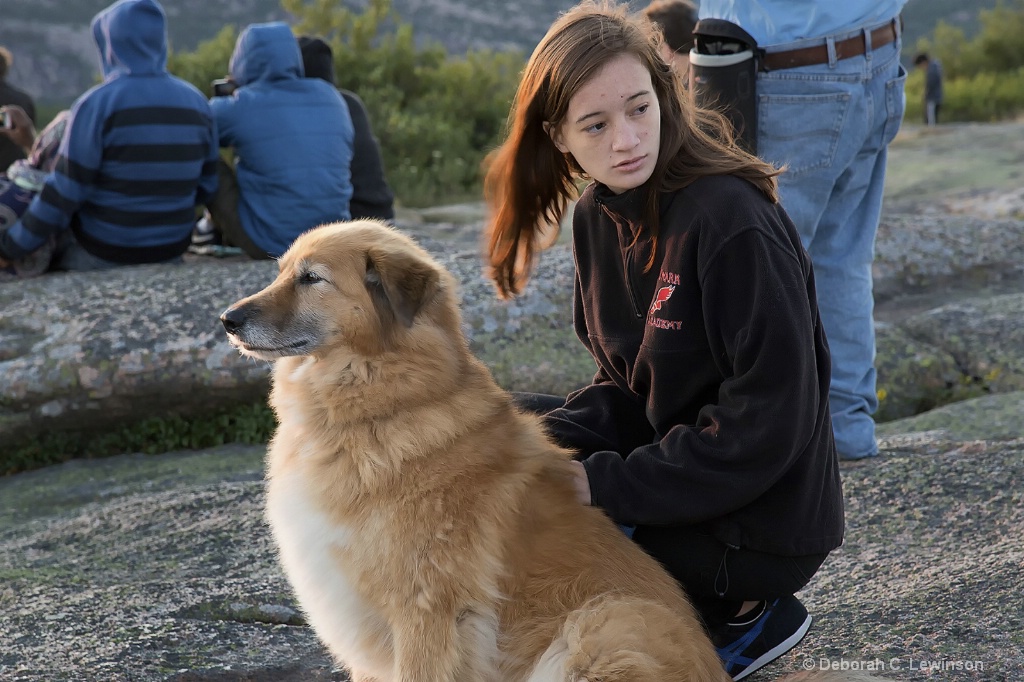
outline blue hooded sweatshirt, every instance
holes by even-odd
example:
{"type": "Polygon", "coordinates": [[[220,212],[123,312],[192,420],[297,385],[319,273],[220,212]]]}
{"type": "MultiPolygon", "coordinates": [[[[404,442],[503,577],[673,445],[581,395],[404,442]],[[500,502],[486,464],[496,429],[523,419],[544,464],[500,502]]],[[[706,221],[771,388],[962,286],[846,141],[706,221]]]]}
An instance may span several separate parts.
{"type": "Polygon", "coordinates": [[[324,223],[350,219],[349,204],[352,193],[350,169],[355,134],[347,107],[340,94],[324,80],[304,78],[301,53],[291,29],[282,22],[249,25],[239,36],[230,64],[230,75],[239,87],[231,96],[212,98],[211,102],[222,147],[233,147],[239,190],[238,212],[242,226],[254,243],[273,257],[280,256],[300,233],[324,223]]]}
{"type": "Polygon", "coordinates": [[[13,261],[43,245],[48,237],[70,227],[85,250],[106,260],[124,264],[158,262],[179,256],[188,248],[197,203],[203,203],[216,190],[218,149],[212,113],[204,96],[193,86],[166,73],[166,23],[163,9],[156,0],[120,0],[95,16],[91,25],[100,56],[105,81],[83,94],[72,107],[56,167],[20,221],[0,236],[0,257],[13,261]]]}

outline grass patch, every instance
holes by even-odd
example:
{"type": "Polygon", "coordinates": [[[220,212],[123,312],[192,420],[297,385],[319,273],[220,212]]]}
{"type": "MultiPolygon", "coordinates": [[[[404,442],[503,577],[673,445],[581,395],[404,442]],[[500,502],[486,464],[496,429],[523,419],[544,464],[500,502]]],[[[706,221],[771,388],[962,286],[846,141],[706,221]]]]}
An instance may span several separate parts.
{"type": "Polygon", "coordinates": [[[171,415],[147,418],[112,431],[98,433],[85,431],[47,433],[28,443],[17,444],[9,450],[0,454],[0,474],[8,475],[77,459],[97,458],[130,453],[157,454],[182,450],[197,450],[229,444],[260,444],[268,442],[276,427],[276,418],[263,399],[256,403],[239,405],[200,416],[171,415]]]}

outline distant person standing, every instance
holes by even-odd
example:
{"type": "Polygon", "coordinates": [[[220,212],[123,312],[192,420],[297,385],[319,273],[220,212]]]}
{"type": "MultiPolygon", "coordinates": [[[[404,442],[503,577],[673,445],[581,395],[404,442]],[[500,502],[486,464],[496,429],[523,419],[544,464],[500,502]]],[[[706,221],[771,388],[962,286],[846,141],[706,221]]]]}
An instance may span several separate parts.
{"type": "Polygon", "coordinates": [[[937,125],[941,106],[943,102],[943,79],[941,65],[936,59],[931,58],[927,53],[923,52],[916,55],[914,62],[915,66],[925,72],[924,111],[925,124],[931,126],[937,125]]]}
{"type": "Polygon", "coordinates": [[[683,78],[684,82],[688,80],[689,64],[689,54],[694,42],[693,30],[697,22],[698,13],[696,5],[690,0],[654,0],[641,12],[660,29],[663,39],[661,50],[661,57],[683,78]]]}
{"type": "MultiPolygon", "coordinates": [[[[7,77],[13,64],[13,56],[7,48],[0,46],[0,107],[7,105],[17,105],[28,115],[34,125],[36,121],[35,105],[31,97],[20,89],[14,87],[7,82],[7,77]]],[[[21,146],[5,136],[0,136],[0,172],[4,171],[14,161],[25,158],[25,151],[21,146]]]]}
{"type": "MultiPolygon", "coordinates": [[[[377,218],[389,221],[394,218],[394,195],[387,181],[379,144],[373,132],[368,113],[361,99],[354,92],[338,88],[348,107],[354,129],[354,144],[351,168],[351,181],[353,192],[350,204],[351,219],[377,218]]],[[[299,37],[298,41],[302,55],[305,73],[307,78],[319,78],[335,86],[333,62],[333,53],[330,46],[320,38],[305,35],[299,37]]]]}

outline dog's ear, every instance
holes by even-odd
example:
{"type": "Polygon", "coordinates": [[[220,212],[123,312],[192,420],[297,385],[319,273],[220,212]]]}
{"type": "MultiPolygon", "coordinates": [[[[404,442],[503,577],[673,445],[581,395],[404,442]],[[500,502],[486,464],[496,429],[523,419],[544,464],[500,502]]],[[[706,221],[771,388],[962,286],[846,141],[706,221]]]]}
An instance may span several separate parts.
{"type": "Polygon", "coordinates": [[[383,317],[390,316],[399,321],[407,328],[411,327],[416,316],[425,302],[433,296],[439,285],[439,276],[434,267],[413,254],[397,252],[389,252],[379,249],[371,249],[367,254],[365,284],[372,297],[377,308],[383,317]]]}

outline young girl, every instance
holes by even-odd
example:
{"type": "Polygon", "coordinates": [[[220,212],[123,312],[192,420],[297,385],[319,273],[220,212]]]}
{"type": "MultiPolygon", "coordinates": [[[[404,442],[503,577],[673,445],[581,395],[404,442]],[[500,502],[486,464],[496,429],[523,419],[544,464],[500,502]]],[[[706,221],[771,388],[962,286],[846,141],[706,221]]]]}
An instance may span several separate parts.
{"type": "Polygon", "coordinates": [[[578,452],[578,488],[582,503],[599,505],[679,580],[701,613],[731,676],[741,679],[798,644],[812,620],[793,594],[804,586],[843,537],[843,509],[839,471],[829,419],[829,352],[819,319],[811,265],[795,229],[776,199],[776,169],[736,147],[723,116],[694,108],[659,53],[658,33],[643,17],[626,15],[626,7],[586,2],[557,19],[526,65],[513,106],[507,140],[491,157],[485,183],[491,215],[489,244],[490,272],[502,297],[520,293],[541,243],[556,228],[574,193],[576,175],[592,180],[574,208],[572,232],[576,265],[574,325],[599,368],[592,383],[562,400],[531,396],[524,403],[544,413],[551,435],[578,452]]]}

